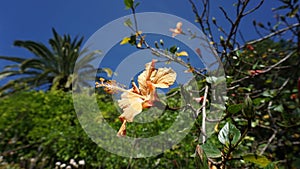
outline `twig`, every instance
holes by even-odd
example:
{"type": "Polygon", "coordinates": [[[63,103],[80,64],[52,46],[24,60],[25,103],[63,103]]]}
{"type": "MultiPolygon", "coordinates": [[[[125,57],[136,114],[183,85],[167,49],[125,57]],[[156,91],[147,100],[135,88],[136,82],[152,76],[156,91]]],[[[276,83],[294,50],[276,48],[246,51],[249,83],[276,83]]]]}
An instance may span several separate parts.
{"type": "Polygon", "coordinates": [[[270,138],[269,138],[267,143],[261,151],[260,154],[261,155],[264,153],[271,143],[276,136],[277,132],[277,131],[273,129],[274,132],[270,138]]]}
{"type": "Polygon", "coordinates": [[[226,19],[230,22],[233,27],[234,23],[228,15],[224,8],[223,7],[219,7],[219,8],[223,13],[226,19]]]}
{"type": "Polygon", "coordinates": [[[252,45],[262,41],[270,38],[277,35],[289,30],[293,28],[298,27],[300,26],[300,23],[296,23],[292,25],[291,25],[288,27],[281,29],[263,37],[249,42],[247,44],[243,45],[239,48],[235,49],[235,51],[245,48],[248,45],[252,45]]]}
{"type": "MultiPolygon", "coordinates": [[[[280,64],[288,59],[295,53],[296,53],[296,51],[292,51],[294,52],[291,52],[285,57],[279,61],[275,64],[270,66],[268,69],[263,70],[258,74],[260,75],[266,73],[270,71],[276,67],[280,64]]],[[[250,75],[248,76],[246,76],[240,79],[234,81],[230,84],[234,84],[242,81],[251,77],[254,77],[250,75]]]]}
{"type": "Polygon", "coordinates": [[[32,146],[33,146],[33,144],[29,144],[27,145],[23,145],[25,146],[18,147],[14,149],[10,150],[0,153],[0,155],[6,156],[7,155],[13,152],[28,148],[32,146]]]}
{"type": "Polygon", "coordinates": [[[286,57],[282,59],[278,62],[275,64],[271,66],[267,69],[262,72],[263,73],[267,73],[268,72],[279,65],[280,64],[285,61],[289,58],[295,53],[297,53],[295,51],[290,53],[289,53],[286,57]]]}
{"type": "Polygon", "coordinates": [[[243,13],[245,10],[249,2],[249,0],[246,0],[243,4],[242,8],[237,17],[235,21],[231,27],[231,29],[229,33],[229,37],[228,35],[225,45],[226,44],[227,47],[230,43],[230,39],[231,41],[232,36],[235,36],[237,30],[240,22],[241,20],[245,15],[243,13]]]}
{"type": "Polygon", "coordinates": [[[255,7],[244,13],[245,16],[257,10],[257,9],[261,7],[264,1],[265,0],[261,0],[259,4],[255,7]]]}

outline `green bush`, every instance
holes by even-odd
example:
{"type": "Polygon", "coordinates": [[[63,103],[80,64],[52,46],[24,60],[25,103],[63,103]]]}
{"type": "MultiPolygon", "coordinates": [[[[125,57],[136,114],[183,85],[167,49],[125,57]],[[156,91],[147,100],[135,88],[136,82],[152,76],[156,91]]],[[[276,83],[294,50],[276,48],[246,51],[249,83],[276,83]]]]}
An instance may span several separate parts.
{"type": "MultiPolygon", "coordinates": [[[[68,164],[72,158],[76,161],[85,160],[85,168],[127,168],[128,166],[132,168],[168,168],[172,167],[177,168],[194,168],[194,158],[190,155],[193,155],[196,144],[194,141],[197,136],[197,130],[193,129],[194,133],[187,136],[182,143],[156,157],[141,159],[133,159],[121,157],[110,153],[97,146],[87,135],[82,128],[78,120],[73,105],[72,94],[59,91],[50,91],[46,92],[40,91],[32,91],[28,92],[20,92],[0,100],[0,152],[4,159],[0,163],[0,167],[9,168],[8,166],[17,166],[14,164],[19,164],[20,168],[29,168],[33,166],[35,168],[54,168],[56,162],[68,164]]],[[[118,114],[110,98],[104,95],[98,94],[98,103],[104,115],[110,123],[111,126],[117,130],[121,123],[118,120],[118,114]]],[[[173,121],[160,121],[148,126],[150,130],[150,134],[163,128],[167,128],[173,121]]],[[[142,125],[131,123],[128,130],[138,135],[145,134],[142,125]]],[[[168,116],[173,120],[177,113],[169,113],[164,114],[164,120],[168,116]]]]}

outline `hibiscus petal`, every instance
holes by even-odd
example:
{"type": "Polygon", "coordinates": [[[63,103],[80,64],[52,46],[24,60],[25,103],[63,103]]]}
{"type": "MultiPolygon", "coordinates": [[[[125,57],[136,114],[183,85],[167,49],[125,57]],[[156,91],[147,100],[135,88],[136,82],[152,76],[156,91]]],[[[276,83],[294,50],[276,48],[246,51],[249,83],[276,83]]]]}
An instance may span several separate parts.
{"type": "Polygon", "coordinates": [[[137,94],[129,92],[126,92],[121,95],[121,100],[118,101],[118,103],[121,109],[123,109],[123,113],[120,116],[120,118],[124,118],[126,121],[131,122],[132,122],[134,117],[142,111],[142,107],[143,99],[138,96],[137,94]]]}
{"type": "Polygon", "coordinates": [[[156,73],[151,76],[151,81],[155,87],[163,88],[167,88],[175,82],[176,78],[176,73],[173,69],[169,68],[159,68],[156,73]]]}
{"type": "Polygon", "coordinates": [[[142,72],[138,77],[138,83],[141,94],[145,96],[149,94],[148,85],[147,86],[147,81],[150,81],[150,77],[154,74],[156,73],[155,66],[155,62],[158,60],[151,60],[153,61],[146,64],[145,65],[145,71],[142,72]]]}
{"type": "Polygon", "coordinates": [[[123,121],[122,125],[119,130],[117,134],[118,137],[122,137],[126,136],[126,122],[128,121],[124,120],[121,119],[122,123],[123,121]]]}

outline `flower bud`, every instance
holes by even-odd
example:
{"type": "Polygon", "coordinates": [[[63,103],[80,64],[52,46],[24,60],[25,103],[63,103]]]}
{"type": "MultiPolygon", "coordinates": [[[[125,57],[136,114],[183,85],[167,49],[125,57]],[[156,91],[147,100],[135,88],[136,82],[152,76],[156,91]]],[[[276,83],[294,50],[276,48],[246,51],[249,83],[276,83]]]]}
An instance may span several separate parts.
{"type": "Polygon", "coordinates": [[[250,119],[254,118],[255,113],[254,112],[252,100],[249,95],[247,95],[244,101],[243,107],[242,111],[244,116],[248,119],[250,119]]]}

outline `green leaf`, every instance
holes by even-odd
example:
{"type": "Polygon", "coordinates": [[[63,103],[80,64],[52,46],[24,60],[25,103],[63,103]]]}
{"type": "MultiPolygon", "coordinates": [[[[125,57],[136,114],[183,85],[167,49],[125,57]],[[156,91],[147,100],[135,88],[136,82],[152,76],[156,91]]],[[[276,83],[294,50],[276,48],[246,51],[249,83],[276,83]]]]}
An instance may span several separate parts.
{"type": "Polygon", "coordinates": [[[195,168],[204,169],[209,169],[208,162],[208,160],[206,154],[202,148],[200,147],[202,146],[197,145],[196,150],[196,165],[197,167],[195,168]]]}
{"type": "Polygon", "coordinates": [[[132,35],[130,38],[129,43],[132,45],[136,45],[137,41],[136,43],[136,35],[132,35]]]}
{"type": "Polygon", "coordinates": [[[173,54],[175,54],[178,49],[176,45],[175,45],[173,46],[168,50],[173,54]]]}
{"type": "Polygon", "coordinates": [[[265,91],[261,94],[265,97],[269,97],[272,98],[276,95],[276,91],[274,90],[267,90],[265,91]]]}
{"type": "Polygon", "coordinates": [[[124,21],[124,25],[128,27],[132,27],[132,22],[130,18],[129,18],[124,21]]]}
{"type": "Polygon", "coordinates": [[[229,113],[234,114],[235,114],[241,111],[243,107],[243,104],[241,103],[239,104],[230,105],[227,109],[229,113]]]}
{"type": "Polygon", "coordinates": [[[226,107],[222,104],[211,103],[211,107],[212,106],[218,109],[218,110],[222,110],[222,111],[226,110],[226,107]]]}
{"type": "Polygon", "coordinates": [[[284,112],[284,108],[282,104],[279,105],[274,108],[274,112],[275,111],[282,113],[284,112]]]}
{"type": "Polygon", "coordinates": [[[102,68],[103,71],[106,72],[107,76],[110,77],[113,75],[113,71],[109,68],[102,68]]]}
{"type": "Polygon", "coordinates": [[[226,81],[226,78],[223,76],[218,77],[212,76],[210,76],[206,78],[206,81],[211,84],[216,85],[220,84],[221,83],[226,81]]]}
{"type": "Polygon", "coordinates": [[[265,165],[264,169],[278,169],[278,168],[274,162],[269,163],[266,167],[265,165]]]}
{"type": "Polygon", "coordinates": [[[243,160],[246,162],[248,162],[256,164],[260,166],[261,167],[265,167],[269,165],[270,163],[270,162],[265,156],[253,154],[250,154],[242,156],[243,160]]]}
{"type": "Polygon", "coordinates": [[[124,0],[124,3],[126,7],[126,9],[130,9],[133,8],[134,0],[124,0]]]}
{"type": "Polygon", "coordinates": [[[140,2],[138,2],[134,5],[135,7],[136,9],[140,4],[140,2]]]}
{"type": "Polygon", "coordinates": [[[207,82],[211,84],[215,82],[216,80],[217,82],[217,77],[213,76],[209,76],[211,77],[207,77],[206,80],[207,82]]]}
{"type": "Polygon", "coordinates": [[[232,124],[228,122],[225,125],[220,131],[218,135],[218,138],[220,142],[224,145],[229,145],[230,142],[232,145],[238,143],[236,142],[240,139],[241,135],[240,131],[232,124]]]}
{"type": "Polygon", "coordinates": [[[266,102],[267,101],[269,100],[265,98],[256,98],[253,100],[253,104],[257,106],[261,104],[266,102]]]}
{"type": "Polygon", "coordinates": [[[206,153],[207,157],[213,158],[217,158],[221,157],[221,151],[217,148],[216,147],[213,143],[209,142],[206,143],[202,145],[201,146],[201,147],[204,151],[206,153]]]}

